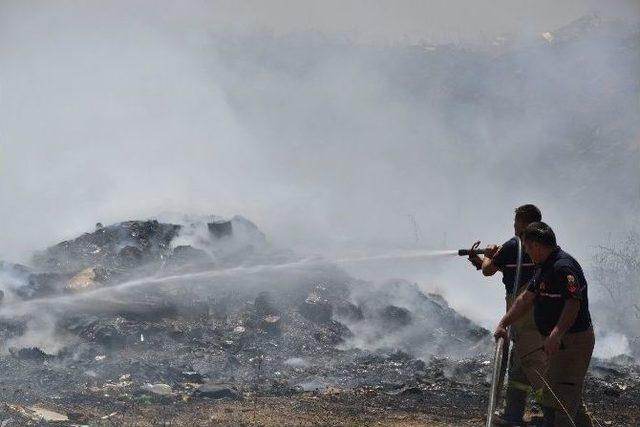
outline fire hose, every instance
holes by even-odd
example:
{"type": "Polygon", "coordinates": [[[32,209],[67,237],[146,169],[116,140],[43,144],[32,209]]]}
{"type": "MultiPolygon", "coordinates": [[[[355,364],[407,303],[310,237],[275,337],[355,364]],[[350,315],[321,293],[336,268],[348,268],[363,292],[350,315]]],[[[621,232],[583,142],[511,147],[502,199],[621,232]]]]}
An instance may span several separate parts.
{"type": "MultiPolygon", "coordinates": [[[[487,410],[486,427],[491,427],[493,423],[493,419],[498,399],[501,393],[504,380],[503,372],[507,369],[510,363],[511,355],[511,341],[513,338],[511,326],[508,329],[509,339],[507,342],[501,337],[496,340],[492,372],[489,400],[487,410]]],[[[515,267],[515,277],[512,291],[512,295],[517,296],[521,273],[522,261],[522,242],[520,238],[516,236],[517,246],[517,255],[515,267]]],[[[476,249],[477,244],[471,249],[460,249],[457,255],[464,256],[479,254],[484,254],[485,251],[481,249],[476,249]]]]}
{"type": "MultiPolygon", "coordinates": [[[[509,340],[505,343],[503,338],[499,338],[496,343],[496,349],[494,363],[494,372],[492,372],[492,396],[490,396],[487,412],[487,421],[486,426],[491,427],[493,423],[493,418],[495,411],[497,401],[502,389],[504,378],[503,372],[507,370],[510,364],[512,355],[511,341],[513,340],[513,334],[512,327],[508,327],[509,340]],[[506,357],[506,366],[502,366],[506,357]]],[[[520,281],[522,262],[522,242],[520,238],[516,236],[517,246],[517,254],[514,280],[512,294],[516,298],[520,281]]]]}
{"type": "Polygon", "coordinates": [[[503,378],[501,374],[504,357],[505,341],[503,337],[497,338],[494,355],[494,360],[492,372],[492,378],[487,413],[487,421],[486,426],[491,427],[493,422],[493,418],[497,401],[502,388],[500,379],[503,378]]]}

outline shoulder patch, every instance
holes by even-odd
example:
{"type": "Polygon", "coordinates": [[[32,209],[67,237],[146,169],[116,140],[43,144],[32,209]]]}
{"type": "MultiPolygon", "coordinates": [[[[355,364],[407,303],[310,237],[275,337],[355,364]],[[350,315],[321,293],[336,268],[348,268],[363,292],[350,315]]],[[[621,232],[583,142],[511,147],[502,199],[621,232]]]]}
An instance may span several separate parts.
{"type": "Polygon", "coordinates": [[[567,275],[567,289],[569,293],[574,294],[577,292],[578,288],[577,282],[574,276],[572,275],[567,275]]]}

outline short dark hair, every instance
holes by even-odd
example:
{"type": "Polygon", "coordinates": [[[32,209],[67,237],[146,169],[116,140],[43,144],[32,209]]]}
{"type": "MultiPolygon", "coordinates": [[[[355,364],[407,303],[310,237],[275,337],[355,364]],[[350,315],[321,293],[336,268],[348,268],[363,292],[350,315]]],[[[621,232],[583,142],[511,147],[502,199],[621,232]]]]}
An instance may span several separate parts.
{"type": "Polygon", "coordinates": [[[520,206],[515,209],[515,217],[524,221],[528,224],[535,222],[539,222],[542,220],[542,216],[541,212],[539,208],[532,204],[526,204],[521,206],[520,206]]]}
{"type": "Polygon", "coordinates": [[[556,241],[556,237],[554,232],[550,226],[543,222],[533,222],[526,227],[523,233],[523,239],[526,240],[538,242],[546,246],[553,247],[557,245],[556,241]]]}

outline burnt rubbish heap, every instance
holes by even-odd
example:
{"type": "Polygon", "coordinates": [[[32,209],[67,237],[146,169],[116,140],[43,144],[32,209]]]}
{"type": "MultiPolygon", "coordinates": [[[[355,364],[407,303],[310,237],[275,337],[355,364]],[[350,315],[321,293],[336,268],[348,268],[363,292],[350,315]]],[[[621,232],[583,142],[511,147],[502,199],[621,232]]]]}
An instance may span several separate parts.
{"type": "MultiPolygon", "coordinates": [[[[281,399],[302,404],[311,394],[343,408],[362,402],[374,409],[435,414],[454,423],[482,415],[488,389],[490,334],[451,308],[441,296],[423,294],[416,285],[398,280],[376,284],[355,279],[331,263],[302,259],[289,251],[272,247],[256,226],[240,216],[228,220],[210,217],[167,222],[155,220],[129,221],[107,226],[98,223],[93,231],[37,252],[29,265],[0,263],[0,419],[4,426],[35,424],[43,422],[78,424],[119,417],[121,423],[153,424],[146,407],[179,424],[191,408],[209,402],[233,402],[238,405],[258,399],[281,399]]],[[[637,399],[638,369],[610,361],[594,374],[588,389],[614,400],[637,399]]]]}

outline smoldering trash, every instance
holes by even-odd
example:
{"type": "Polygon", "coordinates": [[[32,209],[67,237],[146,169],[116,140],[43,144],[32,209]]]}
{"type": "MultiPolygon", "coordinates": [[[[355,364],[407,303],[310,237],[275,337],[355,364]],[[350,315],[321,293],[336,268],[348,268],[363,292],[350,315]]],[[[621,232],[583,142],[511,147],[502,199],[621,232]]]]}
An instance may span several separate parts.
{"type": "MultiPolygon", "coordinates": [[[[125,222],[104,226],[36,253],[29,265],[1,263],[0,272],[3,295],[0,311],[0,373],[1,425],[81,424],[152,425],[172,421],[174,425],[326,423],[366,422],[410,415],[415,422],[437,419],[452,424],[480,421],[488,389],[492,341],[489,332],[453,310],[441,296],[424,294],[415,284],[399,280],[373,283],[351,277],[334,263],[298,258],[294,253],[273,247],[254,224],[240,216],[227,220],[215,217],[187,218],[173,223],[150,220],[125,222]]],[[[621,359],[595,362],[586,390],[605,411],[639,399],[640,367],[621,359]]],[[[613,420],[626,415],[614,411],[607,414],[613,420]]]]}

